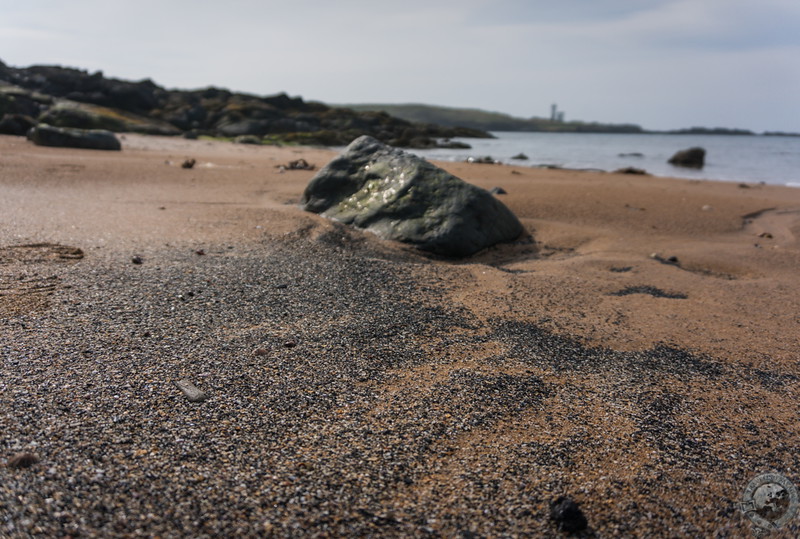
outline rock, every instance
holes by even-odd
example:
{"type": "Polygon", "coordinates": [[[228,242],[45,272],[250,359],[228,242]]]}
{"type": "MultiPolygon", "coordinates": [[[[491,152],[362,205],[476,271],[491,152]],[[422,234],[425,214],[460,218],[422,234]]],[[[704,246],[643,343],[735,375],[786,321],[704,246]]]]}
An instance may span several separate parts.
{"type": "Polygon", "coordinates": [[[618,156],[621,157],[632,157],[641,158],[645,155],[639,152],[632,152],[628,153],[619,153],[618,156]]]}
{"type": "Polygon", "coordinates": [[[688,149],[676,152],[668,161],[672,165],[690,168],[704,168],[705,150],[699,147],[693,147],[688,149]]]}
{"type": "Polygon", "coordinates": [[[647,172],[643,169],[638,168],[629,166],[615,170],[614,173],[623,174],[643,175],[647,175],[647,172]]]}
{"type": "Polygon", "coordinates": [[[507,191],[501,187],[493,187],[489,192],[494,195],[503,195],[507,194],[507,191]]]}
{"type": "Polygon", "coordinates": [[[453,141],[446,139],[437,142],[436,145],[437,148],[452,149],[471,149],[471,145],[463,142],[457,141],[453,141]]]}
{"type": "Polygon", "coordinates": [[[186,169],[191,169],[195,166],[196,162],[197,161],[193,158],[189,158],[189,159],[184,160],[182,164],[181,163],[181,168],[186,169]]]}
{"type": "Polygon", "coordinates": [[[21,114],[4,114],[0,122],[0,134],[3,134],[19,136],[25,136],[29,130],[36,125],[36,121],[31,117],[21,114]]]}
{"type": "Polygon", "coordinates": [[[241,135],[234,138],[234,142],[240,144],[245,144],[258,145],[262,144],[262,140],[259,136],[253,135],[241,135]]]}
{"type": "Polygon", "coordinates": [[[66,147],[105,150],[121,150],[121,144],[114,134],[105,130],[89,130],[53,127],[46,124],[40,124],[28,131],[28,138],[37,145],[43,146],[66,147]]]}
{"type": "Polygon", "coordinates": [[[588,525],[587,519],[577,504],[572,499],[562,496],[551,502],[550,511],[550,517],[556,524],[559,530],[569,533],[579,532],[586,529],[588,525]]]}
{"type": "Polygon", "coordinates": [[[9,459],[7,463],[7,467],[14,469],[28,468],[39,462],[38,456],[32,453],[26,452],[18,453],[13,456],[9,459]]]}
{"type": "Polygon", "coordinates": [[[371,231],[383,238],[409,243],[420,249],[451,257],[468,256],[497,243],[512,241],[522,234],[524,229],[512,212],[487,191],[469,184],[420,158],[384,144],[368,136],[362,136],[352,142],[345,151],[317,173],[306,188],[302,201],[305,210],[371,231]]]}
{"type": "Polygon", "coordinates": [[[494,159],[490,156],[478,157],[480,158],[471,157],[467,158],[466,163],[482,164],[498,164],[499,162],[494,159]]]}
{"type": "Polygon", "coordinates": [[[527,160],[529,159],[527,155],[523,153],[519,153],[519,154],[512,156],[511,159],[518,160],[527,160]]]}
{"type": "Polygon", "coordinates": [[[83,129],[103,129],[115,132],[131,132],[156,135],[172,136],[180,134],[180,130],[166,122],[125,111],[117,110],[87,103],[80,103],[67,100],[60,100],[38,118],[39,122],[48,124],[57,127],[63,127],[83,129]]]}
{"type": "Polygon", "coordinates": [[[191,382],[185,379],[182,379],[175,382],[176,385],[187,398],[191,402],[201,402],[207,399],[207,394],[199,389],[191,382]]]}
{"type": "Polygon", "coordinates": [[[301,158],[300,159],[291,161],[286,165],[277,165],[276,168],[282,168],[285,170],[315,170],[315,165],[308,163],[305,159],[301,158]]]}

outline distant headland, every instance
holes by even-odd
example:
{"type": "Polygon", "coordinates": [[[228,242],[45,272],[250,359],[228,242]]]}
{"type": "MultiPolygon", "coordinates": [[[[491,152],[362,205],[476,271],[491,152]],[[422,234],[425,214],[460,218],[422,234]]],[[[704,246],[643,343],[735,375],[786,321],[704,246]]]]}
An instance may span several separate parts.
{"type": "MultiPolygon", "coordinates": [[[[382,111],[396,117],[415,122],[431,123],[444,126],[459,126],[488,131],[555,132],[586,133],[625,133],[638,134],[743,135],[752,136],[758,134],[747,129],[695,127],[684,129],[664,131],[647,130],[638,125],[625,123],[621,124],[577,121],[564,121],[564,111],[559,111],[556,105],[552,106],[550,118],[521,118],[502,113],[472,108],[459,108],[420,104],[344,104],[340,106],[359,111],[382,111]]],[[[800,136],[800,133],[764,132],[764,136],[800,136]]]]}

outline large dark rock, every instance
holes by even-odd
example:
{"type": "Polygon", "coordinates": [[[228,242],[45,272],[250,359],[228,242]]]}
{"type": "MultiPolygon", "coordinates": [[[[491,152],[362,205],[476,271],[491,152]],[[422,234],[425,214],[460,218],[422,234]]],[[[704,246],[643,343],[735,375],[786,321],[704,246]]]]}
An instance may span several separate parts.
{"type": "Polygon", "coordinates": [[[22,114],[5,114],[0,121],[0,134],[4,134],[20,136],[25,136],[30,129],[36,125],[36,121],[30,117],[22,114]]]}
{"type": "Polygon", "coordinates": [[[66,100],[60,100],[39,117],[39,122],[58,127],[85,129],[98,129],[116,132],[126,132],[170,136],[178,135],[182,132],[174,126],[163,121],[116,109],[85,103],[74,102],[66,100]]]}
{"type": "Polygon", "coordinates": [[[99,130],[89,130],[54,127],[46,124],[40,124],[29,131],[28,138],[37,145],[46,146],[65,147],[106,150],[121,150],[121,143],[111,131],[99,130]]]}
{"type": "Polygon", "coordinates": [[[706,150],[697,146],[689,149],[679,151],[672,156],[668,161],[672,165],[690,168],[703,168],[706,150]]]}
{"type": "Polygon", "coordinates": [[[514,214],[486,190],[471,185],[418,157],[386,145],[368,136],[362,136],[352,142],[341,155],[334,159],[314,176],[304,192],[302,202],[306,210],[374,232],[382,238],[410,243],[420,249],[451,257],[468,256],[497,243],[512,241],[522,234],[524,229],[514,214]]]}

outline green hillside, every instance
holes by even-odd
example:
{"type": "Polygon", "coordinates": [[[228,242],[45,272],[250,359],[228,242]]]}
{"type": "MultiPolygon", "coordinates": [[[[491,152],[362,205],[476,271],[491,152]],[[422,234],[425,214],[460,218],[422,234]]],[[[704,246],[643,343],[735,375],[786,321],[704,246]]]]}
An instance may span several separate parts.
{"type": "Polygon", "coordinates": [[[645,131],[639,126],[632,124],[608,124],[583,122],[579,121],[559,122],[541,118],[524,119],[501,113],[469,108],[456,108],[419,104],[349,104],[338,105],[358,111],[382,111],[399,118],[409,121],[434,124],[451,127],[464,127],[489,131],[567,132],[606,133],[641,133],[645,131]]]}

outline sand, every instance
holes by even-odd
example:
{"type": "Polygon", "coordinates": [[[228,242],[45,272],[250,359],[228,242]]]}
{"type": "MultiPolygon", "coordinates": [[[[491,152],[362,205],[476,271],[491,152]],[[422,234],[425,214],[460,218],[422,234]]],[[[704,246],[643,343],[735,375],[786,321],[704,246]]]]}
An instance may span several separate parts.
{"type": "MultiPolygon", "coordinates": [[[[752,524],[737,507],[748,481],[772,470],[800,485],[797,455],[800,190],[784,187],[459,163],[439,165],[481,188],[504,187],[501,199],[518,215],[529,235],[464,260],[441,260],[304,212],[296,205],[313,172],[279,168],[300,157],[321,167],[336,154],[324,149],[264,147],[125,134],[121,153],[39,147],[17,137],[0,136],[0,391],[0,536],[343,536],[557,536],[548,505],[561,494],[576,500],[589,521],[588,536],[748,536],[752,524]],[[175,384],[184,379],[208,397],[191,403],[175,384]],[[37,456],[30,468],[7,465],[25,452],[37,456]],[[191,170],[180,167],[187,157],[198,161],[191,170]]],[[[800,518],[775,533],[796,537],[800,518]]]]}

